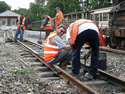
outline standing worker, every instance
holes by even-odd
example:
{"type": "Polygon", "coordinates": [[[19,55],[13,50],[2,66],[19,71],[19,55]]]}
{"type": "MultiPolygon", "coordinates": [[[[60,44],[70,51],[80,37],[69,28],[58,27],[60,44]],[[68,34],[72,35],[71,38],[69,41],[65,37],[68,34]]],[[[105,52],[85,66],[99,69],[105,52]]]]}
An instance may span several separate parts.
{"type": "Polygon", "coordinates": [[[103,38],[101,33],[96,25],[90,20],[89,20],[82,19],[78,20],[73,23],[71,23],[67,30],[67,34],[66,37],[70,44],[70,45],[73,49],[72,66],[72,72],[74,75],[78,75],[80,70],[81,65],[80,62],[80,51],[83,45],[84,45],[87,41],[92,49],[91,62],[89,72],[85,74],[85,77],[90,80],[94,79],[93,78],[93,76],[95,76],[97,72],[97,69],[99,65],[99,45],[102,46],[106,45],[105,44],[105,42],[103,38]]]}
{"type": "Polygon", "coordinates": [[[39,28],[43,29],[43,27],[46,31],[46,39],[47,37],[50,33],[50,32],[52,29],[52,21],[50,15],[49,17],[47,13],[44,13],[45,23],[43,24],[44,25],[39,28]]]}
{"type": "Polygon", "coordinates": [[[72,50],[69,49],[71,49],[70,45],[65,45],[61,39],[61,37],[65,32],[66,34],[66,28],[65,26],[61,24],[61,25],[58,26],[57,30],[51,33],[50,34],[46,39],[44,47],[44,61],[45,59],[46,63],[51,64],[55,64],[60,62],[59,66],[63,69],[66,70],[67,63],[68,64],[71,60],[71,58],[72,50]]]}
{"type": "Polygon", "coordinates": [[[63,13],[61,12],[59,7],[55,7],[57,8],[55,9],[57,13],[55,17],[55,31],[59,25],[62,24],[63,17],[63,13]]]}
{"type": "Polygon", "coordinates": [[[17,29],[14,41],[17,42],[17,38],[20,33],[20,41],[23,42],[23,37],[24,31],[26,27],[26,18],[25,18],[23,13],[21,13],[21,14],[17,19],[16,24],[17,22],[17,29]]]}

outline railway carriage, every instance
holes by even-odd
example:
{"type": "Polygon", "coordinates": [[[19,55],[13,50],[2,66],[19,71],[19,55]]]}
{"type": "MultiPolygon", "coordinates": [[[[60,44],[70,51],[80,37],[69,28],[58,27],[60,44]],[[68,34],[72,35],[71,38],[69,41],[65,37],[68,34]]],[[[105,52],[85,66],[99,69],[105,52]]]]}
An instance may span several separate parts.
{"type": "Polygon", "coordinates": [[[125,46],[125,0],[113,0],[114,7],[113,7],[109,13],[109,29],[103,29],[102,31],[103,35],[107,36],[105,40],[106,41],[106,45],[107,44],[111,47],[115,48],[119,48],[118,49],[122,47],[123,49],[125,46]]]}

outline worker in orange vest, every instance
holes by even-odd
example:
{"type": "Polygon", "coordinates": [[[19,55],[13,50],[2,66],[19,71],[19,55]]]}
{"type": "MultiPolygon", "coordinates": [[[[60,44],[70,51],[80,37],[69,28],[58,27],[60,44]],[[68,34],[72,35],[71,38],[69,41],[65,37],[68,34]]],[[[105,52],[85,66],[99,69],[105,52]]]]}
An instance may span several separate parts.
{"type": "Polygon", "coordinates": [[[99,66],[99,45],[104,46],[105,44],[105,42],[103,38],[101,33],[96,25],[90,20],[81,19],[79,20],[74,21],[76,22],[71,23],[67,30],[67,32],[66,37],[70,44],[70,45],[73,49],[72,66],[72,72],[74,75],[78,75],[80,70],[80,51],[83,45],[84,45],[87,41],[92,49],[91,62],[89,72],[85,74],[85,76],[86,78],[91,80],[96,75],[98,66],[99,66]]]}
{"type": "Polygon", "coordinates": [[[22,14],[18,17],[16,23],[17,21],[17,29],[14,41],[17,42],[17,38],[20,33],[20,41],[23,42],[23,37],[24,31],[26,27],[26,18],[25,18],[23,13],[20,13],[22,14]]]}
{"type": "Polygon", "coordinates": [[[47,30],[46,31],[46,39],[47,37],[50,33],[50,32],[52,29],[52,21],[50,15],[49,17],[47,13],[44,13],[45,23],[39,28],[47,30]]]}
{"type": "Polygon", "coordinates": [[[56,7],[55,9],[57,13],[55,17],[55,31],[57,29],[58,25],[62,24],[63,17],[63,13],[61,12],[59,7],[56,7]]]}
{"type": "Polygon", "coordinates": [[[66,28],[65,26],[61,24],[61,25],[58,26],[57,30],[51,33],[50,34],[46,39],[45,41],[44,48],[44,61],[45,59],[46,63],[51,64],[55,64],[60,62],[59,66],[63,69],[65,70],[67,65],[71,60],[71,56],[72,52],[70,45],[65,45],[62,40],[61,37],[62,35],[66,33],[66,28]]]}
{"type": "Polygon", "coordinates": [[[27,24],[26,18],[25,18],[23,13],[20,13],[22,14],[18,17],[16,23],[17,21],[17,29],[14,41],[17,42],[17,38],[20,33],[20,41],[23,42],[23,37],[24,31],[26,27],[26,22],[27,24]]]}

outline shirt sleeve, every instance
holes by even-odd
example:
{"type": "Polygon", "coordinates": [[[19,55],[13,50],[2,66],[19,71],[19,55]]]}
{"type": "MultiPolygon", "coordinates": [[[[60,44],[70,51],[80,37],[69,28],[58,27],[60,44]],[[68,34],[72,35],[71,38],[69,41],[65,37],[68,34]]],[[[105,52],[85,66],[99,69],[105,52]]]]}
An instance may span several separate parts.
{"type": "Polygon", "coordinates": [[[70,37],[71,39],[69,27],[67,28],[66,37],[67,42],[70,37]]]}
{"type": "Polygon", "coordinates": [[[49,20],[49,18],[46,18],[46,20],[44,24],[42,25],[45,26],[46,26],[49,20]]]}
{"type": "Polygon", "coordinates": [[[55,37],[51,39],[51,43],[54,44],[56,44],[61,50],[65,45],[62,40],[59,36],[55,36],[55,37]]]}
{"type": "Polygon", "coordinates": [[[27,24],[27,20],[25,18],[24,26],[28,25],[27,24]]]}
{"type": "Polygon", "coordinates": [[[60,23],[63,19],[63,14],[61,12],[59,15],[59,21],[60,23]]]}
{"type": "Polygon", "coordinates": [[[16,24],[18,22],[18,18],[17,17],[16,24]]]}

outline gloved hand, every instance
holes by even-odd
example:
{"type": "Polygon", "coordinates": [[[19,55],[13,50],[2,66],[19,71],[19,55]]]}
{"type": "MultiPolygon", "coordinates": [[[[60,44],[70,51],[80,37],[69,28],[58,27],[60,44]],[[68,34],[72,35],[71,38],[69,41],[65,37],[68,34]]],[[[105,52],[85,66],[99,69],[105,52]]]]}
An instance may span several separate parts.
{"type": "Polygon", "coordinates": [[[39,27],[42,29],[44,29],[44,26],[39,27]]]}
{"type": "Polygon", "coordinates": [[[20,25],[22,27],[25,25],[20,25]]]}
{"type": "Polygon", "coordinates": [[[17,22],[17,25],[20,25],[20,22],[17,22]]]}

